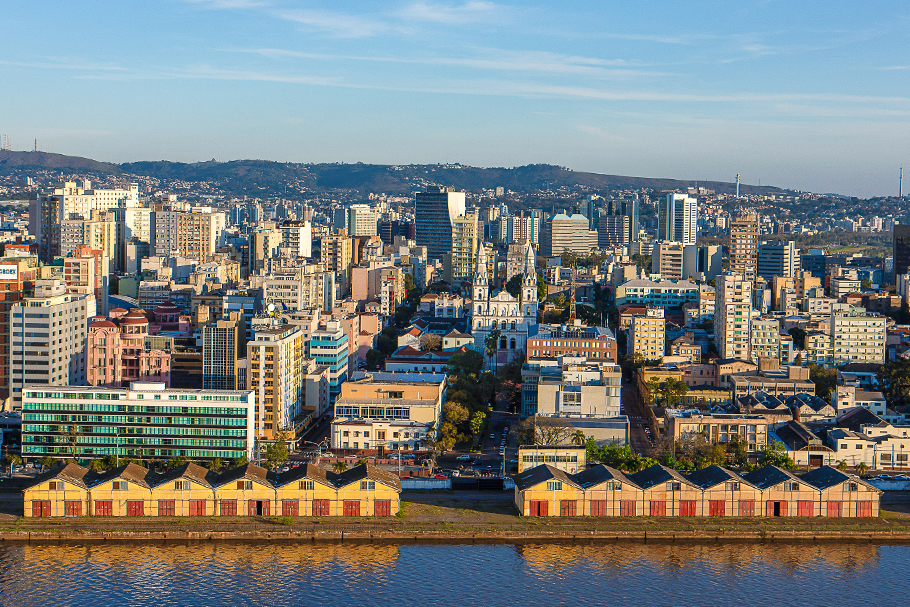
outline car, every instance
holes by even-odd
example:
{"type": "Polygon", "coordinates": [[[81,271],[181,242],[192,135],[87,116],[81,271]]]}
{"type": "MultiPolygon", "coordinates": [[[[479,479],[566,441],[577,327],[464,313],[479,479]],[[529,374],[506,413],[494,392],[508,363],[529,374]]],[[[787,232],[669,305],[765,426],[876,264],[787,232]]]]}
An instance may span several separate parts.
{"type": "Polygon", "coordinates": [[[404,454],[402,457],[402,459],[409,460],[414,460],[416,459],[416,455],[414,454],[409,454],[404,454]]]}
{"type": "Polygon", "coordinates": [[[446,474],[440,473],[438,473],[434,475],[433,478],[438,479],[445,479],[449,478],[446,474]]]}
{"type": "Polygon", "coordinates": [[[501,456],[505,455],[505,450],[504,448],[500,448],[499,453],[500,457],[501,456]]]}
{"type": "Polygon", "coordinates": [[[483,462],[481,458],[476,458],[472,463],[472,465],[477,466],[482,465],[483,462]]]}
{"type": "Polygon", "coordinates": [[[495,433],[491,433],[490,435],[490,439],[493,440],[495,440],[496,437],[495,433]]]}
{"type": "Polygon", "coordinates": [[[910,476],[902,474],[892,477],[896,480],[910,480],[910,476]]]}
{"type": "Polygon", "coordinates": [[[456,461],[470,461],[472,457],[468,454],[463,454],[456,457],[456,461]]]}

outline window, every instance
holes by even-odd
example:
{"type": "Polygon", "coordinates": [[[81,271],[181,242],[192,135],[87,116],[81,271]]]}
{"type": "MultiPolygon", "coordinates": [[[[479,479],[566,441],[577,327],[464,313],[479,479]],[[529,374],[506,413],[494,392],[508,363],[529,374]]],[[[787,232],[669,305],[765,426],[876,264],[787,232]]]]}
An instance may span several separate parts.
{"type": "Polygon", "coordinates": [[[175,490],[179,491],[190,490],[190,481],[186,480],[179,480],[175,482],[175,490]]]}
{"type": "Polygon", "coordinates": [[[305,480],[299,482],[299,489],[302,490],[310,491],[314,490],[314,480],[305,480]]]}
{"type": "Polygon", "coordinates": [[[248,491],[253,489],[251,480],[238,480],[237,483],[237,490],[244,490],[248,491]]]}
{"type": "Polygon", "coordinates": [[[375,490],[375,481],[361,481],[361,482],[360,486],[361,490],[375,490]]]}
{"type": "Polygon", "coordinates": [[[847,491],[854,492],[858,491],[858,484],[854,482],[848,482],[846,487],[847,491]]]}
{"type": "Polygon", "coordinates": [[[63,491],[64,489],[64,483],[61,481],[51,481],[49,484],[49,490],[54,491],[63,491]]]}
{"type": "Polygon", "coordinates": [[[128,481],[114,481],[112,484],[112,489],[115,491],[124,491],[128,490],[128,481]]]}
{"type": "Polygon", "coordinates": [[[792,483],[788,483],[788,485],[787,489],[791,491],[798,491],[800,490],[799,483],[794,482],[792,483]]]}
{"type": "Polygon", "coordinates": [[[550,491],[561,491],[562,489],[562,483],[558,481],[551,481],[547,482],[547,490],[550,491]]]}
{"type": "Polygon", "coordinates": [[[725,485],[725,490],[728,491],[732,491],[739,490],[740,488],[740,483],[735,481],[731,482],[726,482],[725,485]]]}
{"type": "Polygon", "coordinates": [[[680,491],[681,489],[681,483],[676,481],[666,482],[666,490],[669,491],[680,491]]]}

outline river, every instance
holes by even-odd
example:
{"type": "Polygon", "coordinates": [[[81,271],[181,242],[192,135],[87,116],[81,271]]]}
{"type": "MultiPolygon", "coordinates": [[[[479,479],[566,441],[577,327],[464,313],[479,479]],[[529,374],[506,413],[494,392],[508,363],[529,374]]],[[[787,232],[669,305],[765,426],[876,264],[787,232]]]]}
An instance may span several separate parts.
{"type": "Polygon", "coordinates": [[[727,544],[723,545],[607,543],[597,544],[381,544],[241,543],[213,542],[184,544],[44,544],[0,546],[0,604],[21,607],[36,605],[110,607],[118,606],[249,605],[401,606],[612,605],[702,605],[716,607],[724,605],[797,606],[869,605],[876,607],[910,604],[910,546],[859,544],[727,544]]]}

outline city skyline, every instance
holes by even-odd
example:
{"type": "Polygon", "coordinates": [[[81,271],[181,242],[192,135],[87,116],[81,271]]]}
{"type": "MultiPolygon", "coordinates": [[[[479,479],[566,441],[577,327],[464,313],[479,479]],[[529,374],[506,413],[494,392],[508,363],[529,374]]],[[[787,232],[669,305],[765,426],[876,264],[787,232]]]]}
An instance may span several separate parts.
{"type": "Polygon", "coordinates": [[[568,8],[547,1],[528,7],[483,1],[335,5],[274,0],[173,0],[150,6],[102,2],[91,5],[5,3],[0,12],[8,30],[0,44],[0,74],[9,92],[0,103],[0,132],[9,136],[14,150],[38,149],[114,162],[165,159],[181,161],[252,158],[300,162],[358,161],[387,164],[457,162],[479,166],[513,166],[544,162],[597,173],[732,182],[738,172],[747,183],[862,196],[897,195],[898,168],[908,159],[910,93],[905,73],[910,67],[900,33],[906,26],[910,12],[901,2],[880,2],[875,12],[846,2],[787,5],[762,0],[731,7],[707,1],[696,6],[577,3],[568,8]]]}

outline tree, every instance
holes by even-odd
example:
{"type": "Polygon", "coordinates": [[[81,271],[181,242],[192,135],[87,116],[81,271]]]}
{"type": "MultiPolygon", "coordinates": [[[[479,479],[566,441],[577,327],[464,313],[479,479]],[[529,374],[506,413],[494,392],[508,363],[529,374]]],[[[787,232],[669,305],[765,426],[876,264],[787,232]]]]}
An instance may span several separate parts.
{"type": "Polygon", "coordinates": [[[568,444],[574,433],[573,428],[564,420],[560,418],[544,417],[534,415],[523,421],[519,427],[519,441],[525,444],[531,444],[552,446],[568,444]]]}
{"type": "Polygon", "coordinates": [[[810,380],[815,384],[816,394],[824,400],[829,400],[832,393],[836,386],[837,378],[837,371],[833,368],[829,368],[809,362],[808,366],[810,373],[810,380]]]}
{"type": "Polygon", "coordinates": [[[481,354],[473,350],[467,350],[464,352],[460,352],[450,357],[446,367],[446,373],[450,376],[457,378],[466,378],[470,380],[476,380],[482,370],[484,362],[481,354]]]}
{"type": "Polygon", "coordinates": [[[783,444],[777,441],[773,441],[765,446],[761,453],[758,464],[762,466],[771,465],[790,470],[797,469],[796,465],[787,453],[786,448],[783,444]]]}
{"type": "Polygon", "coordinates": [[[78,441],[79,437],[78,429],[76,425],[70,425],[66,432],[66,440],[70,450],[71,456],[75,461],[76,458],[78,441]]]}
{"type": "Polygon", "coordinates": [[[801,353],[794,358],[793,365],[796,366],[802,366],[803,361],[801,353]]]}
{"type": "Polygon", "coordinates": [[[542,276],[538,275],[537,279],[538,297],[538,301],[542,302],[546,300],[548,296],[548,287],[546,281],[542,276]]]}
{"type": "Polygon", "coordinates": [[[53,457],[46,456],[39,459],[37,463],[45,470],[52,468],[56,463],[56,461],[53,457]]]}
{"type": "Polygon", "coordinates": [[[166,462],[166,467],[170,470],[175,469],[187,463],[187,459],[182,456],[174,456],[166,462]]]}
{"type": "Polygon", "coordinates": [[[217,473],[224,467],[223,462],[220,458],[215,458],[208,463],[208,468],[212,471],[217,473]]]}
{"type": "Polygon", "coordinates": [[[658,378],[654,377],[650,377],[645,383],[647,391],[648,404],[652,406],[661,397],[661,384],[658,378]]]}
{"type": "Polygon", "coordinates": [[[12,475],[14,468],[22,463],[22,459],[18,455],[9,453],[10,454],[4,455],[2,460],[3,466],[9,468],[9,474],[12,475]]]}
{"type": "Polygon", "coordinates": [[[578,254],[565,248],[561,256],[561,267],[574,267],[578,260],[578,254]]]}
{"type": "Polygon", "coordinates": [[[794,327],[789,330],[788,333],[793,339],[794,345],[796,349],[800,350],[805,349],[805,343],[806,331],[798,327],[794,327]]]}
{"type": "Polygon", "coordinates": [[[517,274],[509,279],[505,286],[506,291],[511,295],[516,298],[520,297],[523,278],[522,274],[517,274]]]}
{"type": "Polygon", "coordinates": [[[910,404],[910,360],[902,359],[901,360],[884,364],[878,369],[879,388],[888,402],[889,408],[897,408],[910,404]]]}
{"type": "Polygon", "coordinates": [[[378,370],[382,364],[385,357],[379,350],[373,349],[367,350],[366,357],[365,356],[367,367],[372,370],[378,370]]]}
{"type": "Polygon", "coordinates": [[[102,458],[101,463],[102,469],[106,471],[114,469],[118,464],[116,456],[112,455],[106,455],[102,458]]]}
{"type": "Polygon", "coordinates": [[[838,470],[842,471],[844,472],[848,470],[848,464],[846,460],[842,459],[842,460],[838,461],[836,466],[838,470]]]}
{"type": "Polygon", "coordinates": [[[860,475],[862,476],[868,472],[869,466],[864,462],[859,462],[855,467],[856,472],[860,475]]]}
{"type": "Polygon", "coordinates": [[[572,444],[580,446],[584,446],[587,442],[587,438],[582,430],[576,430],[571,439],[572,444]]]}
{"type": "Polygon", "coordinates": [[[480,435],[484,429],[486,418],[486,414],[481,411],[476,411],[472,417],[470,423],[472,434],[476,436],[480,435]]]}
{"type": "Polygon", "coordinates": [[[397,348],[397,332],[394,327],[385,327],[377,339],[377,348],[384,356],[390,356],[397,348]]]}
{"type": "Polygon", "coordinates": [[[290,435],[288,431],[284,430],[280,430],[275,437],[275,442],[269,444],[265,450],[265,458],[269,468],[275,468],[280,466],[287,462],[289,457],[289,451],[287,443],[290,439],[290,435]]]}
{"type": "Polygon", "coordinates": [[[494,328],[485,340],[485,352],[490,359],[494,377],[496,374],[496,369],[497,355],[499,347],[499,342],[501,335],[500,329],[494,328]]]}
{"type": "Polygon", "coordinates": [[[728,443],[726,450],[729,457],[739,467],[743,467],[749,464],[748,458],[747,443],[737,435],[728,443]]]}
{"type": "Polygon", "coordinates": [[[348,468],[347,464],[342,461],[337,461],[332,464],[332,468],[334,472],[339,474],[347,470],[348,468]]]}
{"type": "Polygon", "coordinates": [[[426,332],[420,336],[420,350],[426,352],[440,349],[442,344],[442,338],[438,335],[426,332]]]}
{"type": "Polygon", "coordinates": [[[249,463],[248,457],[244,455],[237,458],[233,458],[230,463],[230,467],[233,468],[243,466],[249,463]]]}

